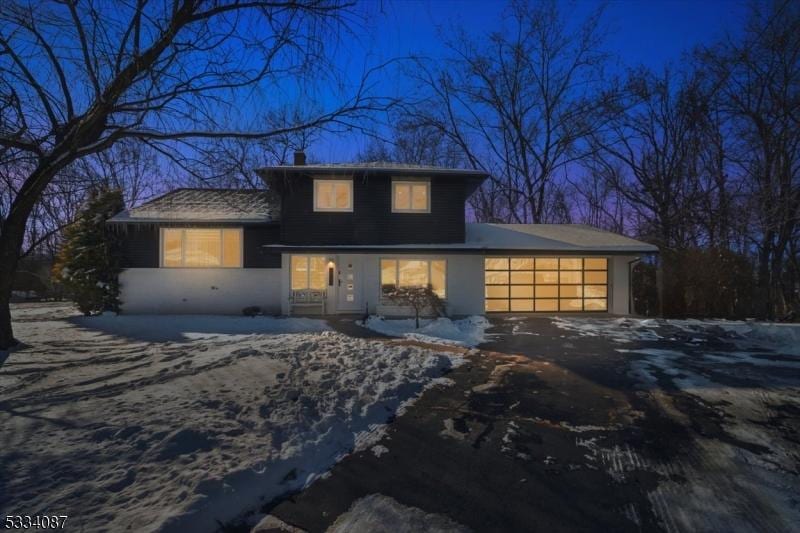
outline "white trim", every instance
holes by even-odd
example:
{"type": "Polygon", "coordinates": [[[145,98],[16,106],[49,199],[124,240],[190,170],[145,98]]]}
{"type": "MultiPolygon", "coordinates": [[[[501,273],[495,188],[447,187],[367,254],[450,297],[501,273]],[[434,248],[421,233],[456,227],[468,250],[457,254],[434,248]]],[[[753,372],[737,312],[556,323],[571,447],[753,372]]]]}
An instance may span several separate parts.
{"type": "Polygon", "coordinates": [[[239,227],[207,227],[197,228],[175,227],[161,227],[159,230],[159,268],[176,269],[242,269],[244,261],[244,243],[243,228],[239,227]],[[189,266],[185,265],[185,231],[194,229],[209,230],[216,230],[220,232],[220,266],[189,266]],[[167,230],[181,230],[181,266],[168,266],[164,264],[164,232],[167,230]],[[236,266],[224,266],[224,243],[223,230],[232,231],[236,230],[239,234],[239,264],[236,266]]]}
{"type": "Polygon", "coordinates": [[[431,212],[431,183],[429,179],[392,178],[391,183],[391,213],[416,214],[423,214],[431,212]],[[415,209],[411,207],[407,209],[400,209],[396,207],[395,202],[396,201],[395,186],[398,185],[409,186],[409,205],[413,207],[413,202],[412,185],[425,184],[427,189],[426,200],[426,207],[423,209],[415,209]]]}
{"type": "Polygon", "coordinates": [[[313,210],[316,212],[353,212],[354,198],[354,194],[353,179],[332,179],[317,177],[313,178],[313,210]],[[325,182],[336,184],[346,184],[349,189],[349,206],[346,208],[338,208],[334,207],[330,208],[322,208],[317,205],[318,193],[318,183],[325,182]]]}

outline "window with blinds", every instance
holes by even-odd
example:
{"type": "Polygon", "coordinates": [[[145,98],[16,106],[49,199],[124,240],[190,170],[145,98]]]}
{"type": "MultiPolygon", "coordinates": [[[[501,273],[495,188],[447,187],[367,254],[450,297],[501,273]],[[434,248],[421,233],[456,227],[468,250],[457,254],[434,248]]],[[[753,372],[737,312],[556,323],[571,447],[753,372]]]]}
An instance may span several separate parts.
{"type": "Polygon", "coordinates": [[[242,230],[238,228],[162,228],[161,233],[162,248],[161,252],[162,266],[168,268],[240,268],[242,264],[242,230]]]}

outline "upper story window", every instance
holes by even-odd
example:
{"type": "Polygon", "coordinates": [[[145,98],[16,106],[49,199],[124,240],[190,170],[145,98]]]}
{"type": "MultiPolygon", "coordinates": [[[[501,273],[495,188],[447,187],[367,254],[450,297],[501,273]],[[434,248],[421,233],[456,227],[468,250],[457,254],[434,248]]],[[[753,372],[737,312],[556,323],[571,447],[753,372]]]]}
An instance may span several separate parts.
{"type": "Polygon", "coordinates": [[[242,228],[161,228],[161,266],[171,268],[242,268],[242,228]]]}
{"type": "Polygon", "coordinates": [[[314,179],[314,211],[345,212],[353,212],[353,180],[314,179]]]}
{"type": "Polygon", "coordinates": [[[392,212],[401,213],[430,213],[430,181],[414,181],[392,180],[392,212]]]}

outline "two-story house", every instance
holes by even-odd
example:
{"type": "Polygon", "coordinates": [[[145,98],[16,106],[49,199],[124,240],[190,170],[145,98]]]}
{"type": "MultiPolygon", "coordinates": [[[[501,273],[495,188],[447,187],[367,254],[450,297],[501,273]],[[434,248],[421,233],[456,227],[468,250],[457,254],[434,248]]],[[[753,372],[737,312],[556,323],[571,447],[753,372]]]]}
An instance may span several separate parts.
{"type": "Polygon", "coordinates": [[[601,312],[630,313],[630,272],[641,254],[657,252],[656,246],[584,225],[465,223],[465,202],[488,176],[480,171],[391,164],[305,165],[303,154],[297,154],[295,165],[264,168],[258,171],[267,186],[262,190],[179,189],[111,218],[124,244],[121,286],[124,313],[240,313],[244,307],[258,306],[267,313],[300,313],[404,315],[409,312],[384,296],[390,287],[429,286],[446,302],[448,314],[601,312]]]}

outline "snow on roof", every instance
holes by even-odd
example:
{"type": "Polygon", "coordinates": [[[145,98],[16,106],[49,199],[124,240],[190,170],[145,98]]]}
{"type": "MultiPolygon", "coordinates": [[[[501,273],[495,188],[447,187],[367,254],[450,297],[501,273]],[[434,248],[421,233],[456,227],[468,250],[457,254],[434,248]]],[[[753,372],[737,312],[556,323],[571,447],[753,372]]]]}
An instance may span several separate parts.
{"type": "Polygon", "coordinates": [[[269,222],[279,220],[279,209],[275,202],[270,200],[268,193],[262,190],[212,189],[180,188],[133,208],[121,212],[108,220],[113,223],[193,222],[269,222]]]}
{"type": "Polygon", "coordinates": [[[653,245],[618,234],[582,224],[488,224],[477,223],[466,225],[467,242],[477,247],[494,248],[566,251],[612,251],[657,252],[658,248],[653,245]]]}
{"type": "Polygon", "coordinates": [[[327,173],[338,173],[361,172],[368,170],[383,172],[411,173],[418,174],[422,173],[439,174],[466,175],[478,177],[485,177],[489,174],[483,170],[469,169],[460,169],[429,165],[410,164],[379,160],[375,161],[356,163],[341,163],[298,165],[288,165],[265,167],[257,170],[267,173],[281,172],[288,173],[312,173],[316,172],[327,173]]]}
{"type": "Polygon", "coordinates": [[[427,244],[363,245],[264,245],[273,248],[315,249],[394,250],[468,251],[472,250],[488,252],[510,250],[518,251],[561,252],[652,253],[659,251],[656,246],[611,232],[580,224],[507,224],[467,223],[465,243],[427,244]]]}

